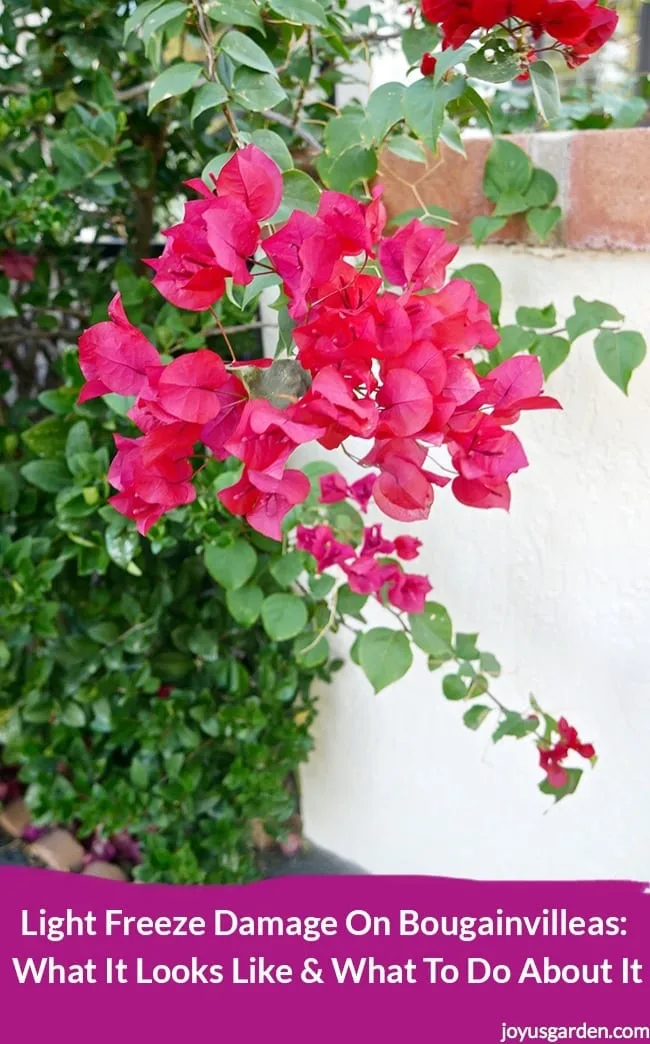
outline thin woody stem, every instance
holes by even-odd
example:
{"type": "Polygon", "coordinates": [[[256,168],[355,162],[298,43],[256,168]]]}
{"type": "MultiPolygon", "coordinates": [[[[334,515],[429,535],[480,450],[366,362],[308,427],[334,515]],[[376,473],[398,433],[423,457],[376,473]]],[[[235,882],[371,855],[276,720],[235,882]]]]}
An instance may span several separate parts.
{"type": "MultiPolygon", "coordinates": [[[[297,98],[294,114],[291,120],[291,129],[295,131],[299,122],[305,97],[307,92],[308,78],[302,81],[297,98]]],[[[307,42],[307,46],[311,62],[310,69],[310,73],[315,61],[312,31],[309,27],[306,32],[307,42]]]]}
{"type": "MultiPolygon", "coordinates": [[[[207,73],[207,79],[211,82],[219,82],[216,67],[214,44],[211,31],[202,6],[202,0],[193,0],[197,16],[198,31],[204,45],[206,55],[207,73]]],[[[228,104],[224,102],[222,109],[230,134],[237,147],[241,147],[240,133],[232,112],[228,104]]]]}
{"type": "Polygon", "coordinates": [[[220,318],[215,309],[211,306],[210,311],[213,316],[218,327],[221,335],[224,338],[233,362],[237,362],[237,359],[225,328],[220,318]]]}

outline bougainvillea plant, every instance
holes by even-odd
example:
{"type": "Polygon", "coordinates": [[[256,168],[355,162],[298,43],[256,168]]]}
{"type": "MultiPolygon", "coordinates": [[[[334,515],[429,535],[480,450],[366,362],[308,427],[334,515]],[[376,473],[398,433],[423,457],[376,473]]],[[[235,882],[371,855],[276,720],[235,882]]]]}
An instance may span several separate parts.
{"type": "MultiPolygon", "coordinates": [[[[388,4],[355,9],[345,0],[149,0],[120,7],[97,0],[8,0],[0,19],[7,80],[0,89],[0,316],[3,338],[0,509],[8,521],[0,543],[0,743],[14,789],[23,790],[39,822],[73,824],[91,853],[127,833],[137,846],[141,880],[246,880],[255,873],[249,826],[258,818],[278,837],[295,812],[295,771],[308,754],[315,703],[312,679],[329,680],[338,665],[327,640],[345,628],[353,632],[350,655],[378,692],[404,676],[422,652],[471,730],[492,723],[491,737],[527,739],[542,773],[541,791],[557,800],[574,791],[594,750],[571,724],[532,703],[509,709],[492,689],[501,665],[470,633],[458,633],[416,561],[435,496],[452,496],[469,508],[508,508],[511,478],[528,463],[516,429],[523,411],[559,408],[542,386],[580,338],[594,332],[597,362],[624,392],[646,349],[639,334],[621,329],[623,317],[607,303],[576,298],[563,327],[553,307],[519,307],[514,323],[500,323],[501,285],[489,267],[474,263],[454,271],[449,214],[424,202],[413,176],[402,215],[385,215],[380,182],[394,155],[424,166],[442,145],[463,152],[460,127],[492,127],[491,87],[529,74],[542,120],[561,111],[553,62],[576,64],[606,41],[616,17],[594,2],[428,3],[401,15],[388,4]],[[349,90],[356,64],[389,46],[400,46],[411,69],[405,82],[349,90]],[[275,358],[261,360],[250,342],[274,315],[275,358]]],[[[542,242],[560,217],[556,182],[513,143],[496,139],[485,168],[485,192],[495,211],[471,229],[478,244],[518,212],[542,242]]]]}
{"type": "MultiPolygon", "coordinates": [[[[523,411],[559,408],[559,402],[542,394],[543,371],[535,355],[514,356],[481,377],[470,355],[475,348],[493,349],[500,339],[470,282],[445,277],[456,250],[441,231],[414,219],[391,235],[385,235],[386,215],[378,187],[367,204],[339,192],[323,191],[314,214],[296,210],[276,229],[273,220],[282,202],[282,174],[272,159],[252,144],[233,152],[209,188],[200,180],[188,184],[201,198],[186,203],[183,221],[167,230],[162,257],[150,261],[156,287],[173,304],[193,310],[211,309],[226,291],[226,284],[248,287],[257,276],[279,283],[291,325],[291,342],[277,359],[244,366],[201,348],[165,362],[153,344],[129,322],[118,295],[109,306],[109,320],[89,328],[79,340],[79,360],[86,382],[79,401],[110,394],[135,398],[127,414],[141,432],[137,439],[116,435],[117,452],[107,477],[118,491],[109,501],[115,509],[135,522],[144,536],[166,512],[193,501],[197,452],[242,464],[238,480],[216,492],[225,508],[263,535],[313,557],[318,575],[338,567],[352,596],[374,596],[394,612],[404,631],[376,628],[360,635],[356,657],[377,690],[402,676],[411,664],[409,637],[426,649],[431,638],[417,639],[420,627],[434,624],[439,609],[425,600],[433,587],[427,577],[405,570],[402,562],[417,558],[421,541],[408,534],[386,540],[379,523],[364,528],[361,546],[339,540],[330,525],[293,525],[312,490],[306,474],[289,464],[294,451],[312,442],[330,451],[341,448],[365,470],[351,485],[338,473],[320,480],[320,503],[329,504],[352,498],[365,512],[371,500],[386,516],[406,523],[428,519],[436,488],[450,484],[447,469],[429,460],[432,449],[446,447],[453,467],[452,493],[465,505],[485,508],[510,506],[509,477],[528,464],[522,445],[511,429],[523,411]],[[369,443],[357,458],[345,445],[352,439],[369,443]]],[[[565,721],[548,719],[557,744],[537,735],[538,717],[532,713],[523,727],[537,736],[540,762],[551,790],[564,790],[571,779],[561,764],[571,751],[592,759],[594,752],[565,721]]],[[[461,674],[445,678],[447,696],[464,699],[487,691],[483,674],[466,679],[461,674]]],[[[326,634],[338,606],[338,589],[332,596],[332,616],[313,641],[326,634]]],[[[469,722],[481,722],[475,704],[469,722]]]]}

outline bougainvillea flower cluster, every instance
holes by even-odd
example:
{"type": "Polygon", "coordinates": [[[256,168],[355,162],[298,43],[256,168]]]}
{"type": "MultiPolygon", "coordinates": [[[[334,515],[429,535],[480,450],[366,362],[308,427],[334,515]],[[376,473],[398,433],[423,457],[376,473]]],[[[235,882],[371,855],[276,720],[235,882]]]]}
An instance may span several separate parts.
{"type": "MultiPolygon", "coordinates": [[[[558,402],[543,395],[539,359],[526,355],[507,359],[482,378],[470,355],[475,348],[492,349],[500,339],[471,283],[457,278],[446,283],[446,269],[457,251],[441,231],[415,219],[392,235],[385,235],[386,214],[378,190],[368,204],[334,191],[323,192],[316,214],[296,210],[279,230],[271,232],[264,224],[276,212],[283,188],[280,171],[269,157],[252,145],[236,153],[223,168],[211,191],[201,182],[190,183],[202,197],[187,204],[183,222],[168,231],[164,253],[154,262],[156,286],[169,301],[190,309],[209,307],[223,294],[227,277],[242,285],[252,280],[260,261],[280,276],[294,327],[299,392],[271,401],[248,390],[245,367],[226,365],[216,353],[202,348],[164,363],[154,345],[128,321],[118,294],[109,307],[109,319],[90,328],[80,338],[80,362],[86,381],[81,401],[111,392],[136,399],[128,415],[141,431],[139,438],[116,437],[117,452],[108,477],[118,492],[110,502],[145,533],[165,512],[194,500],[192,457],[199,442],[218,458],[236,457],[244,466],[238,483],[218,493],[223,504],[263,534],[279,540],[284,515],[309,495],[306,475],[287,466],[294,449],[311,441],[333,450],[352,437],[370,443],[359,465],[372,470],[349,488],[332,478],[322,486],[325,501],[352,495],[365,510],[370,499],[389,517],[406,522],[428,518],[436,489],[451,481],[430,455],[445,447],[453,465],[452,492],[461,503],[477,507],[509,507],[509,477],[528,463],[520,441],[510,429],[522,411],[558,407],[558,402]]],[[[377,573],[364,581],[373,590],[380,580],[377,573]]],[[[397,593],[394,581],[392,597],[407,602],[411,596],[397,593]]],[[[368,566],[356,564],[359,578],[368,566]]],[[[274,367],[265,361],[266,379],[274,367]]]]}
{"type": "Polygon", "coordinates": [[[528,61],[534,60],[537,44],[545,34],[553,38],[571,67],[584,63],[611,38],[618,21],[618,15],[610,8],[600,5],[597,0],[422,0],[422,13],[428,21],[442,26],[444,47],[458,48],[474,33],[481,29],[490,30],[503,25],[506,21],[528,61]]]}
{"type": "Polygon", "coordinates": [[[557,723],[558,741],[553,745],[538,745],[540,767],[545,771],[548,782],[553,789],[559,789],[567,785],[569,778],[568,774],[562,763],[566,760],[572,750],[585,759],[590,760],[595,757],[595,747],[590,743],[582,743],[579,739],[577,730],[569,724],[565,718],[560,718],[557,723]]]}
{"type": "Polygon", "coordinates": [[[296,546],[315,557],[318,573],[337,565],[344,573],[351,590],[360,595],[375,595],[381,602],[384,598],[394,607],[410,613],[423,612],[427,594],[433,589],[426,576],[405,573],[398,562],[385,556],[396,554],[399,559],[412,560],[418,556],[422,542],[408,535],[403,535],[391,540],[384,537],[381,525],[377,524],[365,528],[361,547],[358,551],[351,545],[337,540],[330,526],[323,524],[311,527],[301,525],[297,527],[296,546]]]}
{"type": "Polygon", "coordinates": [[[256,251],[260,236],[260,222],[269,218],[277,211],[282,195],[282,181],[273,160],[253,145],[235,154],[215,180],[215,191],[210,190],[201,179],[194,179],[187,184],[203,198],[186,203],[183,221],[164,232],[167,240],[162,257],[146,261],[156,273],[153,282],[162,295],[179,308],[199,311],[207,309],[222,297],[226,288],[226,279],[230,277],[236,285],[248,285],[252,280],[247,259],[256,251]]]}

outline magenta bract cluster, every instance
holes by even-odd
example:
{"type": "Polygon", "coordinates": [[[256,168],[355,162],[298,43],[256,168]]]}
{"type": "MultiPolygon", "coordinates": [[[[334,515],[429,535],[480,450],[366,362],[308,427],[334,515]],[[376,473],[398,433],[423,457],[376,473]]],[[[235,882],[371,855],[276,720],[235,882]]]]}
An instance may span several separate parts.
{"type": "MultiPolygon", "coordinates": [[[[510,19],[516,19],[515,31],[525,31],[532,46],[525,56],[528,61],[534,60],[537,42],[546,34],[556,41],[568,64],[573,67],[585,62],[611,38],[618,21],[618,15],[610,8],[600,5],[597,0],[422,0],[422,14],[429,22],[442,25],[444,47],[458,48],[475,32],[481,29],[490,30],[510,19]]],[[[525,38],[522,32],[519,36],[522,43],[525,38]]]]}
{"type": "Polygon", "coordinates": [[[36,256],[23,254],[12,249],[6,249],[0,252],[0,271],[4,273],[7,278],[22,282],[34,282],[35,270],[38,259],[36,256]]]}
{"type": "MultiPolygon", "coordinates": [[[[296,447],[313,441],[332,451],[351,438],[365,440],[363,493],[391,518],[409,522],[428,518],[436,489],[451,480],[430,454],[445,446],[453,466],[452,493],[464,504],[479,507],[509,507],[509,477],[528,463],[520,441],[510,429],[523,410],[558,407],[557,401],[543,396],[540,361],[528,355],[509,358],[482,378],[471,357],[476,346],[491,350],[499,340],[488,311],[467,280],[446,280],[446,269],[458,250],[440,230],[414,220],[391,235],[385,234],[386,216],[379,189],[367,205],[338,192],[324,191],[315,215],[296,210],[278,231],[266,224],[277,210],[282,194],[282,177],[275,163],[252,144],[236,153],[224,166],[211,191],[201,182],[190,183],[202,197],[186,204],[184,221],[168,230],[164,254],[153,264],[157,289],[180,308],[207,309],[224,294],[227,278],[245,285],[262,269],[279,275],[294,328],[296,355],[307,390],[279,407],[250,393],[236,362],[227,366],[215,352],[201,348],[164,364],[156,348],[128,321],[118,295],[109,306],[109,320],[93,326],[80,337],[80,365],[87,381],[80,400],[112,392],[136,398],[128,415],[142,433],[138,438],[116,437],[117,452],[108,477],[118,492],[110,502],[144,533],[168,510],[194,500],[192,457],[200,442],[219,460],[234,456],[245,465],[239,482],[217,494],[225,506],[265,535],[279,540],[283,517],[310,493],[306,476],[286,466],[296,447]]],[[[267,359],[254,365],[273,366],[267,359]]]]}
{"type": "MultiPolygon", "coordinates": [[[[296,546],[312,555],[315,559],[318,573],[337,565],[346,576],[350,590],[361,595],[375,595],[380,601],[384,598],[397,609],[411,613],[423,612],[427,595],[433,588],[427,576],[405,573],[397,562],[386,557],[394,555],[405,561],[418,558],[421,541],[408,535],[401,535],[392,540],[385,538],[380,524],[364,527],[363,543],[357,551],[352,545],[337,540],[329,525],[322,524],[314,527],[297,526],[296,546]]],[[[325,502],[332,502],[327,493],[327,480],[331,476],[326,476],[321,482],[321,499],[325,502]]]]}
{"type": "Polygon", "coordinates": [[[562,763],[567,759],[571,751],[578,753],[582,757],[590,761],[596,756],[595,747],[590,743],[582,743],[579,738],[577,729],[569,724],[563,716],[557,722],[556,730],[559,737],[558,741],[552,745],[538,745],[540,767],[545,771],[548,783],[555,789],[559,789],[567,785],[569,781],[569,776],[562,763]]]}

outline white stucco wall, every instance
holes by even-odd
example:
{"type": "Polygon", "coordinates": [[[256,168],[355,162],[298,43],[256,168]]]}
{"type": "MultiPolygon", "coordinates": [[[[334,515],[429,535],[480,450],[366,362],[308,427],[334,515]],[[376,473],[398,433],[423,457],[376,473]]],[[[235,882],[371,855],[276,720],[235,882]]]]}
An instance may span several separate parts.
{"type": "MultiPolygon", "coordinates": [[[[550,710],[565,714],[597,748],[601,760],[593,772],[588,769],[577,794],[553,809],[536,789],[540,775],[532,743],[506,740],[493,747],[487,727],[473,735],[461,723],[462,706],[445,702],[440,691],[441,672],[429,674],[421,661],[404,680],[375,697],[358,669],[351,664],[322,696],[316,750],[303,775],[306,835],[376,872],[437,874],[484,878],[648,878],[650,867],[650,359],[633,377],[629,400],[599,371],[588,334],[574,346],[570,360],[550,379],[548,391],[562,401],[565,411],[524,416],[518,427],[532,466],[512,479],[513,502],[510,514],[465,508],[443,489],[429,519],[412,530],[426,542],[420,563],[434,583],[433,596],[448,606],[457,630],[480,632],[481,647],[494,652],[504,665],[504,677],[494,687],[507,703],[524,705],[531,691],[550,710]]],[[[626,316],[629,328],[642,330],[650,340],[650,256],[530,252],[498,247],[463,251],[460,263],[479,260],[492,264],[504,283],[506,320],[518,304],[544,305],[552,301],[567,315],[574,294],[613,302],[626,316]]]]}

